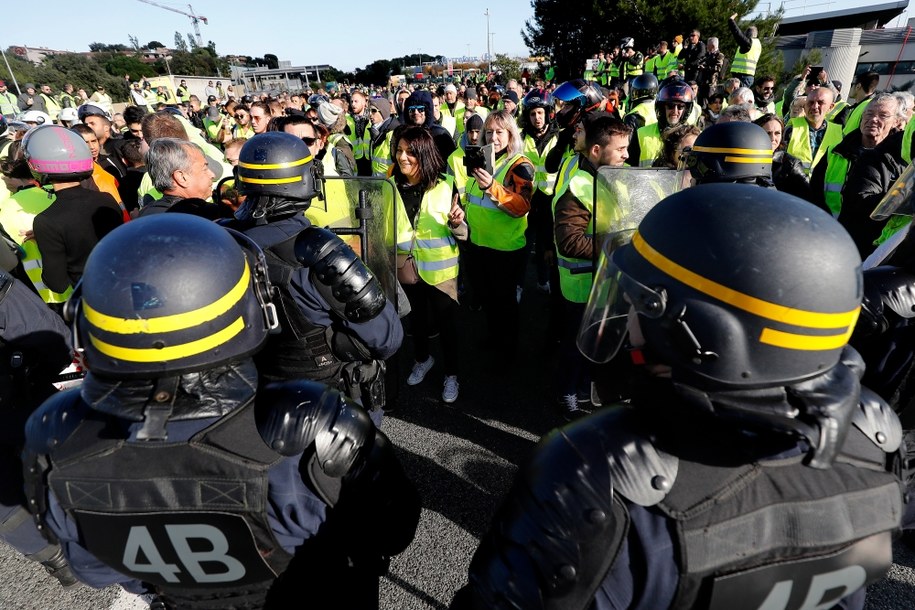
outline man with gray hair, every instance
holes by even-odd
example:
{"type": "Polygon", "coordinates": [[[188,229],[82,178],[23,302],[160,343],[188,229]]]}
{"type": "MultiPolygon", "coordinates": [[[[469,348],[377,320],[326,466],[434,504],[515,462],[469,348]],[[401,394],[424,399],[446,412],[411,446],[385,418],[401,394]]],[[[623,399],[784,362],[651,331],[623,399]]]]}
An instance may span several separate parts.
{"type": "Polygon", "coordinates": [[[176,138],[162,137],[151,142],[147,156],[147,170],[155,188],[163,194],[162,198],[142,208],[140,217],[165,212],[174,204],[185,199],[208,199],[212,193],[214,175],[208,165],[206,157],[198,146],[188,141],[176,138]]]}

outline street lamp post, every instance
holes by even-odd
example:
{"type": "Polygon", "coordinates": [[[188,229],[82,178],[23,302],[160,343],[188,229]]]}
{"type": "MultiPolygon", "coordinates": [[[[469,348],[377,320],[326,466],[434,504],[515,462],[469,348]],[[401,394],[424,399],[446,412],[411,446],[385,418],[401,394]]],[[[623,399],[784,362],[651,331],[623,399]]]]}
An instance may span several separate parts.
{"type": "Polygon", "coordinates": [[[491,40],[489,28],[490,28],[490,24],[489,20],[490,14],[488,7],[485,13],[487,24],[487,52],[488,68],[487,72],[491,72],[492,62],[490,47],[490,40],[491,40]]]}

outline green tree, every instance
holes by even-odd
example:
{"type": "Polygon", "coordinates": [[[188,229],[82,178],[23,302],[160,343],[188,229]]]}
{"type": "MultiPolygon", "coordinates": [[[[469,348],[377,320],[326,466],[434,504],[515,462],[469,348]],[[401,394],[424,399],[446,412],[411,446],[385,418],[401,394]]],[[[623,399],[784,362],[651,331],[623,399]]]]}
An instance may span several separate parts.
{"type": "Polygon", "coordinates": [[[176,31],[174,35],[175,51],[188,52],[189,50],[188,46],[186,42],[180,32],[176,31]]]}
{"type": "Polygon", "coordinates": [[[157,40],[152,40],[146,44],[145,48],[148,49],[152,50],[153,49],[162,48],[166,46],[161,42],[157,40]]]}
{"type": "MultiPolygon", "coordinates": [[[[610,0],[606,3],[592,0],[531,0],[535,15],[526,22],[522,35],[532,54],[549,56],[556,71],[556,80],[566,80],[581,76],[585,61],[601,50],[609,50],[624,37],[634,37],[637,50],[644,50],[663,39],[671,42],[676,34],[688,35],[692,29],[699,29],[704,40],[713,35],[719,38],[722,52],[730,58],[736,48],[736,43],[727,26],[728,14],[751,15],[759,0],[669,0],[663,3],[656,0],[610,0]]],[[[752,21],[758,27],[765,49],[773,47],[771,39],[778,16],[752,21]]]]}
{"type": "Polygon", "coordinates": [[[137,37],[133,35],[129,35],[128,37],[129,39],[130,45],[136,53],[140,51],[140,46],[137,37]]]}
{"type": "Polygon", "coordinates": [[[497,53],[493,65],[493,70],[501,70],[502,74],[502,82],[506,82],[511,79],[516,79],[520,80],[522,71],[521,62],[511,58],[506,55],[497,53]]]}
{"type": "Polygon", "coordinates": [[[264,59],[269,69],[279,69],[279,61],[277,56],[273,54],[264,54],[264,59]]]}
{"type": "Polygon", "coordinates": [[[190,33],[187,34],[187,39],[189,47],[192,51],[198,48],[199,48],[199,46],[195,37],[190,33]]]}

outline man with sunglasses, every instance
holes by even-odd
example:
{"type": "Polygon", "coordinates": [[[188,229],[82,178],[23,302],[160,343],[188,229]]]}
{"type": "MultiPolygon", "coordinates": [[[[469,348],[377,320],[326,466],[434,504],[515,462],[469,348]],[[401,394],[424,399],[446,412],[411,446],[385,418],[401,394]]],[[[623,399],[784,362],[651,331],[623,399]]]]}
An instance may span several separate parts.
{"type": "Polygon", "coordinates": [[[454,140],[449,132],[440,125],[435,124],[432,97],[429,91],[423,89],[413,92],[404,103],[404,110],[405,114],[401,122],[408,125],[416,125],[426,128],[430,133],[443,160],[447,160],[456,148],[454,140]]]}
{"type": "Polygon", "coordinates": [[[774,77],[766,75],[756,81],[752,89],[755,100],[755,106],[761,114],[768,114],[775,113],[775,87],[776,83],[774,77]]]}

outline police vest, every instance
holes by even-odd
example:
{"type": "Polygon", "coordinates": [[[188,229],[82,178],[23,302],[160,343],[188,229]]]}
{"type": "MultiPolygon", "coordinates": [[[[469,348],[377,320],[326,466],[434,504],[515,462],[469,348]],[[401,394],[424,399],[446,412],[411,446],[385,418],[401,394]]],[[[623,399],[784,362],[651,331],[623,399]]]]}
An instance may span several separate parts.
{"type": "Polygon", "coordinates": [[[40,97],[43,99],[47,113],[50,117],[52,121],[57,121],[61,108],[57,101],[52,97],[43,93],[39,93],[40,97]]]}
{"type": "Polygon", "coordinates": [[[735,54],[731,67],[731,72],[735,74],[739,74],[751,76],[755,75],[756,69],[762,50],[761,42],[756,37],[752,41],[750,50],[746,53],[740,52],[739,47],[735,54]]]}
{"type": "Polygon", "coordinates": [[[640,103],[629,111],[626,116],[632,115],[633,114],[642,117],[644,120],[643,126],[654,124],[658,122],[654,101],[652,100],[648,100],[640,103]]]}
{"type": "Polygon", "coordinates": [[[269,381],[277,381],[293,379],[308,379],[321,382],[339,390],[342,385],[342,374],[343,362],[333,353],[331,346],[333,327],[324,327],[316,325],[307,318],[292,296],[291,280],[294,272],[303,267],[295,257],[294,248],[297,234],[288,239],[264,250],[268,266],[268,275],[272,284],[278,288],[278,297],[274,298],[280,323],[280,333],[269,335],[267,346],[254,356],[259,375],[269,381]]]}
{"type": "MultiPolygon", "coordinates": [[[[469,176],[465,194],[466,210],[466,221],[471,230],[470,239],[476,245],[502,251],[514,251],[524,247],[526,241],[524,233],[527,227],[527,217],[514,218],[500,209],[496,203],[480,187],[475,178],[469,176]]],[[[494,170],[493,180],[503,185],[510,169],[523,155],[518,154],[504,159],[494,170]]]]}
{"type": "Polygon", "coordinates": [[[126,442],[105,432],[115,418],[89,409],[79,398],[77,389],[55,398],[73,404],[67,408],[80,420],[71,434],[51,452],[47,484],[60,504],[78,526],[81,541],[92,555],[119,572],[154,585],[183,608],[208,607],[218,595],[225,607],[234,606],[232,597],[249,602],[265,597],[276,576],[284,571],[292,558],[277,541],[270,524],[267,507],[269,468],[283,459],[262,441],[255,422],[253,400],[184,442],[126,442]],[[180,476],[174,465],[181,464],[180,476]]]}
{"type": "Polygon", "coordinates": [[[842,155],[830,150],[827,162],[827,166],[824,178],[824,197],[827,204],[833,215],[837,218],[841,210],[842,202],[842,192],[850,165],[849,160],[842,155]]]}
{"type": "Polygon", "coordinates": [[[452,177],[458,193],[462,200],[464,195],[468,178],[467,169],[463,161],[465,157],[465,150],[459,146],[455,150],[448,158],[448,162],[449,172],[452,177]]]}
{"type": "Polygon", "coordinates": [[[833,123],[825,122],[826,131],[815,154],[811,149],[809,135],[809,125],[804,117],[795,117],[788,122],[792,129],[791,137],[786,150],[801,161],[805,172],[809,177],[812,167],[816,165],[829,149],[840,143],[843,137],[842,130],[839,126],[833,123]]]}
{"type": "Polygon", "coordinates": [[[859,128],[865,109],[874,98],[870,97],[862,102],[857,104],[850,113],[846,122],[842,129],[843,135],[847,135],[859,128]]]}
{"type": "Polygon", "coordinates": [[[658,122],[638,129],[637,134],[640,150],[639,167],[651,167],[655,160],[660,156],[663,151],[663,143],[658,122]]]}
{"type": "Polygon", "coordinates": [[[397,229],[396,246],[398,253],[412,253],[420,278],[429,285],[436,285],[458,276],[458,249],[457,242],[449,228],[449,216],[452,204],[453,184],[452,177],[443,175],[435,186],[424,193],[417,213],[414,220],[415,226],[411,224],[399,191],[394,185],[394,216],[397,229]]]}
{"type": "Polygon", "coordinates": [[[523,152],[524,156],[528,158],[534,166],[535,170],[534,185],[536,189],[547,195],[552,195],[554,191],[557,174],[547,172],[545,168],[545,161],[548,154],[557,144],[557,139],[556,135],[551,136],[545,145],[542,152],[538,152],[536,142],[530,135],[525,134],[523,152]]]}
{"type": "MultiPolygon", "coordinates": [[[[389,169],[393,164],[390,148],[393,136],[393,132],[388,132],[371,150],[372,175],[376,177],[387,177],[389,169]]],[[[367,127],[367,132],[366,136],[370,138],[367,127]]]]}

